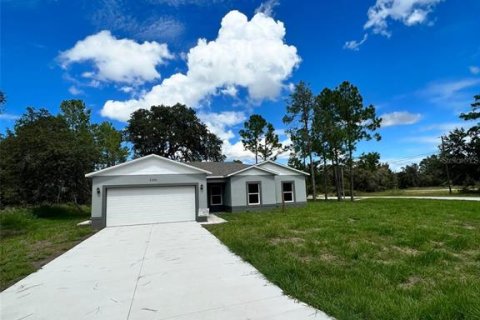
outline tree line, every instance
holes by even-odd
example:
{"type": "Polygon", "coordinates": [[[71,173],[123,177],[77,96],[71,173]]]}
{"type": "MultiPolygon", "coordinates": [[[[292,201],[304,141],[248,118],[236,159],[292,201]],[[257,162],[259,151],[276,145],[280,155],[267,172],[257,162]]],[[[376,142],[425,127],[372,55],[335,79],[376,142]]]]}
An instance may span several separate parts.
{"type": "MultiPolygon", "coordinates": [[[[155,106],[133,112],[125,128],[118,131],[111,122],[91,123],[91,112],[82,100],[66,100],[61,103],[59,115],[53,115],[45,109],[27,108],[26,112],[15,122],[13,129],[0,136],[0,205],[50,203],[71,201],[84,204],[90,200],[90,182],[84,177],[86,173],[118,164],[128,159],[154,154],[180,161],[224,161],[226,156],[222,154],[222,140],[209,130],[192,109],[180,104],[172,106],[155,106]]],[[[468,129],[460,128],[454,130],[444,137],[438,154],[426,158],[417,165],[406,166],[396,175],[386,163],[380,163],[380,155],[375,152],[354,156],[358,143],[363,140],[380,139],[380,135],[375,131],[382,125],[373,105],[365,105],[358,88],[346,81],[333,89],[327,88],[315,95],[306,83],[300,82],[295,87],[287,102],[286,113],[283,119],[292,142],[288,147],[280,143],[278,134],[273,125],[257,114],[250,116],[239,133],[245,149],[254,153],[255,162],[278,158],[283,152],[290,152],[289,165],[311,173],[307,189],[316,199],[318,189],[326,196],[333,191],[340,200],[347,194],[353,201],[354,191],[379,191],[395,188],[444,185],[448,182],[458,185],[474,185],[480,183],[480,127],[479,122],[468,129]]],[[[470,121],[480,118],[480,95],[476,95],[470,112],[459,115],[462,119],[470,121]]],[[[0,106],[5,102],[5,96],[2,92],[0,106]]]]}
{"type": "Polygon", "coordinates": [[[61,103],[59,115],[53,115],[46,109],[27,108],[26,112],[16,121],[13,130],[7,130],[5,134],[0,136],[0,206],[26,204],[72,202],[80,204],[89,202],[91,195],[91,183],[84,175],[89,172],[125,162],[132,152],[134,158],[154,153],[171,159],[182,161],[222,161],[226,158],[222,153],[222,141],[207,129],[206,125],[200,121],[194,110],[179,104],[170,107],[164,106],[153,106],[147,110],[141,109],[133,112],[125,130],[118,130],[109,122],[91,123],[91,112],[82,100],[66,100],[61,103]]]}
{"type": "MultiPolygon", "coordinates": [[[[303,104],[302,122],[292,130],[293,151],[289,160],[289,165],[302,170],[313,172],[310,182],[307,186],[309,194],[314,194],[318,190],[324,193],[326,198],[328,193],[334,192],[340,200],[345,194],[352,196],[353,191],[375,192],[398,188],[446,186],[452,185],[461,186],[465,189],[474,188],[480,184],[480,122],[475,123],[469,128],[456,128],[443,137],[436,153],[421,160],[418,164],[414,163],[401,168],[399,172],[393,172],[387,163],[380,163],[380,156],[377,152],[365,153],[355,158],[349,150],[353,150],[348,144],[348,133],[345,134],[347,121],[342,118],[340,110],[334,110],[339,103],[320,103],[325,95],[331,94],[331,89],[325,89],[316,97],[312,98],[310,88],[301,82],[292,94],[290,105],[295,102],[298,107],[300,101],[310,102],[311,108],[306,107],[308,103],[303,104]],[[316,181],[322,181],[323,184],[315,185],[316,181]],[[312,110],[310,115],[306,110],[312,110]]],[[[469,111],[460,115],[461,119],[471,122],[480,119],[480,95],[476,95],[469,111]]],[[[371,110],[367,112],[373,126],[369,128],[364,128],[368,135],[362,133],[356,136],[362,139],[381,138],[371,130],[381,124],[371,110]]],[[[362,123],[368,125],[370,121],[363,118],[362,123]]]]}
{"type": "MultiPolygon", "coordinates": [[[[441,137],[442,141],[439,145],[437,154],[432,155],[425,158],[418,164],[413,164],[405,166],[398,174],[398,182],[399,188],[434,186],[447,186],[451,185],[462,186],[466,189],[473,187],[480,184],[480,122],[476,122],[469,128],[460,127],[451,131],[446,135],[441,137]]],[[[460,119],[467,121],[480,121],[480,94],[474,96],[474,101],[471,105],[471,111],[459,115],[460,119]]]]}
{"type": "Polygon", "coordinates": [[[296,85],[287,105],[287,111],[283,121],[287,126],[292,142],[292,154],[289,162],[293,165],[303,164],[304,168],[308,161],[311,181],[310,188],[314,199],[316,199],[317,189],[317,170],[319,166],[323,172],[323,188],[325,199],[328,197],[329,173],[332,169],[335,190],[338,200],[343,199],[345,182],[343,180],[344,176],[342,170],[345,165],[348,169],[348,193],[352,201],[354,196],[354,159],[353,155],[360,141],[373,139],[380,140],[381,136],[375,131],[381,126],[381,119],[377,117],[374,105],[365,105],[362,97],[358,88],[349,82],[345,81],[335,88],[325,88],[319,94],[315,95],[307,84],[302,82],[296,85]]]}

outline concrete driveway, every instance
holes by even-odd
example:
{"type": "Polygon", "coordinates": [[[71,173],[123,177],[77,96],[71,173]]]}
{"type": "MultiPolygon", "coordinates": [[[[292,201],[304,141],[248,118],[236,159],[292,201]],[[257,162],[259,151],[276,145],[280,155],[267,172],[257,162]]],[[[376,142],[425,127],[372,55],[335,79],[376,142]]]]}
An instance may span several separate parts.
{"type": "Polygon", "coordinates": [[[170,319],[329,319],[325,314],[302,303],[297,302],[282,294],[280,289],[267,281],[251,266],[232,253],[216,238],[195,222],[108,228],[104,229],[13,286],[1,293],[1,320],[16,319],[170,319]]]}

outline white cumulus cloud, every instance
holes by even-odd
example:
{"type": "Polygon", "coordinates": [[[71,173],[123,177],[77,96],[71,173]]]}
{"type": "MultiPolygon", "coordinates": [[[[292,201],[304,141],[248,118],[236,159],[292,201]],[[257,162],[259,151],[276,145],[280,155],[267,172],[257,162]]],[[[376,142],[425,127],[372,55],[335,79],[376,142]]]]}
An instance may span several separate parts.
{"type": "Polygon", "coordinates": [[[72,64],[77,63],[91,62],[93,66],[93,70],[82,73],[84,77],[104,82],[113,82],[127,84],[137,85],[160,78],[160,74],[157,69],[158,65],[164,64],[167,59],[173,58],[166,44],[161,44],[154,41],[139,43],[129,39],[117,39],[108,31],[102,31],[77,42],[74,47],[63,52],[58,56],[62,67],[66,69],[72,64]]]}
{"type": "Polygon", "coordinates": [[[215,40],[199,39],[197,45],[188,52],[186,59],[188,68],[186,73],[177,73],[165,79],[138,98],[125,101],[107,101],[102,110],[102,115],[117,120],[126,121],[132,112],[140,108],[147,108],[153,105],[182,103],[190,107],[196,108],[200,107],[202,101],[215,94],[221,93],[229,95],[236,93],[235,88],[242,87],[247,89],[249,99],[255,102],[259,102],[266,99],[274,99],[278,97],[284,87],[284,81],[289,78],[295,67],[300,63],[300,59],[294,46],[288,45],[284,42],[285,32],[284,24],[262,13],[256,13],[250,21],[243,13],[237,11],[231,11],[222,19],[221,27],[215,40]]]}
{"type": "Polygon", "coordinates": [[[246,115],[242,112],[228,111],[216,113],[210,112],[207,113],[203,112],[199,113],[198,116],[207,126],[211,132],[215,134],[221,139],[225,142],[227,142],[235,136],[233,132],[230,128],[233,126],[243,123],[246,119],[246,115]]]}
{"type": "Polygon", "coordinates": [[[409,125],[417,123],[422,117],[421,114],[417,113],[412,113],[404,111],[397,111],[399,112],[386,113],[382,115],[381,114],[382,122],[382,127],[387,127],[399,125],[409,125]]]}
{"type": "Polygon", "coordinates": [[[366,29],[372,29],[374,33],[386,36],[390,36],[391,34],[388,23],[391,20],[400,22],[407,26],[411,26],[424,23],[428,20],[428,14],[431,13],[435,6],[443,0],[377,0],[374,6],[370,7],[367,14],[368,16],[368,20],[363,27],[366,29]]]}

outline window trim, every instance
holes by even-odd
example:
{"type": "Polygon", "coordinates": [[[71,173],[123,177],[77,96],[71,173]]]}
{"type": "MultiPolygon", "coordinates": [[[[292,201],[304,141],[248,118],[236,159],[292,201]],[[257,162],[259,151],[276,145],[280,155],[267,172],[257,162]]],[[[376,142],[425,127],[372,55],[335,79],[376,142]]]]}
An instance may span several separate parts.
{"type": "Polygon", "coordinates": [[[295,191],[295,181],[282,181],[281,184],[281,195],[282,203],[294,203],[296,202],[295,191]],[[291,193],[292,195],[292,200],[290,201],[286,201],[284,197],[285,192],[286,193],[291,193]],[[292,186],[292,190],[290,191],[285,191],[284,188],[284,184],[287,184],[285,183],[290,183],[292,186]]]}
{"type": "Polygon", "coordinates": [[[209,195],[210,201],[210,205],[213,206],[219,206],[223,205],[223,190],[222,185],[215,185],[210,187],[210,197],[209,195]],[[220,203],[213,203],[212,198],[214,196],[220,196],[220,203]],[[212,192],[212,188],[214,187],[218,187],[220,191],[220,193],[218,194],[213,194],[212,192]]]}
{"type": "Polygon", "coordinates": [[[247,206],[261,206],[262,204],[262,188],[261,181],[247,181],[246,184],[246,202],[247,206]],[[249,190],[249,185],[253,185],[254,184],[258,185],[258,192],[254,193],[250,193],[249,190]],[[258,203],[250,203],[249,198],[250,195],[254,195],[257,194],[258,196],[258,203]]]}

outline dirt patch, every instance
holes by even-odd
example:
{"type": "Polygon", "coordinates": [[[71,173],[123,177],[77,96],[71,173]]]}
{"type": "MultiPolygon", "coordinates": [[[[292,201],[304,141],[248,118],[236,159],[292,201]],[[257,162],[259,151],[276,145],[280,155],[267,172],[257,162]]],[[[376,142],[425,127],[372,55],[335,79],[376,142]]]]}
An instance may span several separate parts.
{"type": "Polygon", "coordinates": [[[338,257],[332,254],[328,253],[324,253],[319,256],[319,258],[321,261],[330,262],[336,262],[340,259],[338,257]]]}
{"type": "Polygon", "coordinates": [[[392,246],[392,248],[404,254],[412,256],[416,256],[421,253],[417,250],[409,247],[404,247],[392,246]]]}
{"type": "Polygon", "coordinates": [[[440,248],[444,246],[444,242],[438,241],[431,241],[431,242],[435,248],[440,248]]]}
{"type": "Polygon", "coordinates": [[[30,252],[37,252],[37,248],[39,249],[43,249],[46,247],[50,247],[50,252],[46,252],[47,257],[42,257],[37,260],[32,262],[33,267],[37,270],[64,253],[90,237],[95,233],[87,235],[78,240],[65,242],[61,244],[55,244],[47,240],[38,241],[30,246],[35,249],[30,252]]]}
{"type": "Polygon", "coordinates": [[[308,233],[304,230],[290,229],[289,231],[294,234],[298,234],[302,235],[308,233]]]}
{"type": "Polygon", "coordinates": [[[417,284],[423,282],[423,280],[421,277],[417,276],[412,276],[408,278],[398,286],[403,289],[408,289],[413,287],[417,284]]]}
{"type": "Polygon", "coordinates": [[[283,244],[300,244],[305,242],[306,241],[302,238],[296,237],[290,237],[288,238],[274,238],[269,241],[270,243],[274,245],[283,244]]]}
{"type": "Polygon", "coordinates": [[[295,256],[296,259],[304,263],[308,263],[314,260],[311,256],[295,256]]]}

